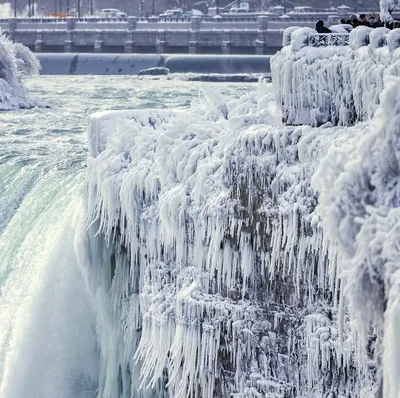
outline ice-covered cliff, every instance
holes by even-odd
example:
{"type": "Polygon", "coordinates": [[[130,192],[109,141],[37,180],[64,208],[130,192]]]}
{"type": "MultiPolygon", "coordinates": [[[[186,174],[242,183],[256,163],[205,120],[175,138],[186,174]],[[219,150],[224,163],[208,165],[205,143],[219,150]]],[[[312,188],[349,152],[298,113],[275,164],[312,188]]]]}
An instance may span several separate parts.
{"type": "Polygon", "coordinates": [[[23,83],[23,79],[38,74],[40,69],[40,65],[37,59],[29,49],[21,44],[12,42],[5,37],[0,30],[0,110],[5,110],[30,107],[36,104],[26,96],[26,91],[23,83]]]}
{"type": "Polygon", "coordinates": [[[297,398],[398,397],[400,372],[398,335],[400,277],[398,239],[400,103],[398,69],[398,31],[357,29],[350,33],[350,47],[307,48],[312,30],[288,31],[289,45],[273,58],[274,86],[260,81],[257,91],[230,102],[216,92],[204,92],[188,110],[109,111],[90,116],[89,147],[85,209],[76,238],[76,250],[96,307],[98,344],[101,355],[98,398],[175,397],[297,398]],[[299,126],[283,125],[282,119],[299,126]]]}
{"type": "Polygon", "coordinates": [[[395,397],[399,390],[397,384],[397,341],[396,213],[398,172],[396,149],[399,80],[388,80],[384,100],[372,123],[360,123],[351,127],[282,126],[270,86],[260,82],[258,92],[227,103],[221,96],[209,92],[187,111],[115,111],[92,115],[89,128],[90,154],[87,173],[86,210],[76,242],[76,248],[97,312],[97,332],[102,361],[98,397],[322,397],[379,396],[384,378],[385,397],[395,397]]]}
{"type": "Polygon", "coordinates": [[[388,76],[385,80],[385,89],[381,96],[381,103],[371,124],[366,125],[364,130],[360,136],[350,137],[342,145],[332,148],[322,160],[318,170],[314,176],[313,185],[320,193],[316,213],[320,217],[325,236],[337,249],[340,260],[343,282],[346,287],[343,304],[348,308],[350,318],[358,337],[361,359],[367,363],[374,360],[376,368],[376,382],[377,396],[388,398],[398,397],[400,392],[400,369],[399,365],[400,349],[398,342],[400,308],[399,303],[399,263],[399,184],[400,170],[399,166],[400,108],[400,78],[388,76]]]}
{"type": "Polygon", "coordinates": [[[289,28],[285,33],[284,48],[271,59],[271,67],[272,79],[275,86],[276,100],[281,105],[283,118],[290,125],[308,124],[316,126],[329,122],[335,125],[347,125],[371,119],[379,103],[379,96],[383,88],[383,80],[386,75],[400,75],[400,29],[389,30],[385,28],[373,29],[363,26],[351,31],[348,39],[349,45],[320,45],[329,39],[336,44],[345,44],[348,33],[339,33],[332,35],[318,35],[316,31],[308,28],[298,29],[289,28]]]}

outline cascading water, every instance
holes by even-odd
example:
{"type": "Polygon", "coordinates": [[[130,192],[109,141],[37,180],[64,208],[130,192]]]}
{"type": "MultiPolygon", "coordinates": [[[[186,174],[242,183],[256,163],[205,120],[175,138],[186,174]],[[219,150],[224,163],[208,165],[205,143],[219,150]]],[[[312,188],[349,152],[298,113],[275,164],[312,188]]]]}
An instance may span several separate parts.
{"type": "MultiPolygon", "coordinates": [[[[6,398],[37,397],[73,397],[85,398],[94,397],[97,386],[98,357],[93,328],[94,317],[74,252],[73,239],[81,203],[79,194],[84,174],[76,166],[76,161],[63,152],[68,148],[61,138],[49,139],[46,126],[50,122],[56,123],[52,116],[56,112],[37,108],[27,111],[0,114],[0,180],[1,184],[0,215],[0,396],[6,398]]],[[[38,74],[39,62],[26,47],[11,42],[0,34],[0,110],[32,107],[37,101],[27,99],[23,78],[38,74]]]]}
{"type": "Polygon", "coordinates": [[[1,168],[2,181],[8,182],[12,187],[1,210],[13,208],[14,215],[5,214],[9,220],[4,227],[0,237],[1,268],[0,281],[1,285],[0,304],[0,396],[7,397],[94,397],[97,383],[98,360],[93,329],[93,317],[86,291],[74,253],[73,238],[80,206],[79,195],[82,179],[82,172],[71,176],[68,171],[55,170],[43,173],[36,167],[27,165],[11,173],[5,168],[1,168]]]}

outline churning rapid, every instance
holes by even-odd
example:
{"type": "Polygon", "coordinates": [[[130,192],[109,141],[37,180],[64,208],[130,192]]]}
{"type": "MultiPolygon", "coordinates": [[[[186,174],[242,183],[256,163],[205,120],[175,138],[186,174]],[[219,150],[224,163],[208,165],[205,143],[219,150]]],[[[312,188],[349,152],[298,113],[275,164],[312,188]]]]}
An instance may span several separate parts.
{"type": "MultiPolygon", "coordinates": [[[[38,108],[0,113],[0,179],[1,183],[0,214],[0,398],[95,398],[98,391],[100,355],[96,333],[96,316],[92,299],[89,294],[75,255],[76,227],[83,210],[82,205],[87,154],[86,117],[93,112],[107,109],[185,107],[197,96],[202,85],[188,82],[144,80],[122,77],[48,77],[42,76],[28,81],[28,94],[51,108],[38,108]]],[[[228,97],[252,89],[252,85],[219,85],[228,97]]]]}

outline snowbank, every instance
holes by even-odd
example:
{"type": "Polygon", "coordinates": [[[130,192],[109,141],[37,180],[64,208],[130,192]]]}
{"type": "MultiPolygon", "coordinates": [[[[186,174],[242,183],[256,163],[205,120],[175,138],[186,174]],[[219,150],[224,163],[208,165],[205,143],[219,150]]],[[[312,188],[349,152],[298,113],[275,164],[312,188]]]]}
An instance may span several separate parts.
{"type": "MultiPolygon", "coordinates": [[[[222,397],[334,397],[365,396],[375,391],[374,378],[378,357],[363,360],[363,348],[349,326],[359,314],[356,306],[348,312],[343,295],[347,280],[339,278],[343,270],[342,251],[338,250],[334,222],[338,223],[346,209],[327,214],[335,195],[321,192],[334,176],[324,181],[322,164],[331,158],[332,170],[347,167],[340,159],[353,154],[352,149],[369,131],[369,125],[323,128],[283,126],[270,85],[260,82],[258,91],[229,102],[214,92],[206,92],[188,110],[111,112],[92,115],[89,126],[90,155],[87,168],[86,210],[76,240],[76,250],[97,310],[98,343],[102,358],[99,397],[222,397]],[[317,210],[318,195],[311,185],[312,179],[324,198],[317,210]],[[342,157],[337,157],[338,147],[343,151],[342,157]]],[[[358,224],[346,217],[340,227],[350,231],[343,238],[344,244],[354,247],[358,224]]],[[[377,349],[372,339],[367,339],[372,355],[377,349]]],[[[349,191],[348,206],[358,208],[349,191]]],[[[373,296],[368,300],[378,308],[373,296]]]]}
{"type": "Polygon", "coordinates": [[[373,29],[362,26],[350,31],[349,46],[310,47],[310,36],[315,35],[308,27],[289,32],[285,37],[287,46],[271,58],[271,72],[277,101],[281,106],[283,119],[286,123],[295,125],[306,124],[317,126],[329,122],[335,125],[347,125],[360,121],[365,121],[372,118],[379,103],[379,96],[383,88],[383,80],[386,75],[399,75],[399,61],[400,29],[389,31],[384,28],[373,29]]]}
{"type": "Polygon", "coordinates": [[[2,35],[0,30],[0,110],[23,108],[34,106],[33,102],[26,98],[26,92],[23,83],[23,79],[38,74],[40,67],[38,60],[28,48],[18,43],[13,43],[2,35]]]}

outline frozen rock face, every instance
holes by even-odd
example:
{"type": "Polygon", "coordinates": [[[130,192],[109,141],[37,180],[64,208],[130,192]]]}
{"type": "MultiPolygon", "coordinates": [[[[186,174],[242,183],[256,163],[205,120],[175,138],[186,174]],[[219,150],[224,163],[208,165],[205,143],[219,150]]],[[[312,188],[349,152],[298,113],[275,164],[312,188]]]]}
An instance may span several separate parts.
{"type": "Polygon", "coordinates": [[[400,350],[398,337],[400,332],[399,273],[400,260],[399,237],[400,220],[399,215],[400,194],[399,187],[400,166],[399,162],[400,112],[400,78],[388,77],[385,80],[385,89],[381,97],[381,103],[371,125],[366,128],[362,137],[355,140],[348,138],[348,144],[329,152],[322,161],[319,170],[314,177],[313,185],[320,193],[317,215],[321,218],[325,237],[337,247],[347,292],[345,298],[354,327],[360,339],[360,347],[363,361],[374,360],[378,368],[376,385],[378,393],[385,398],[394,398],[399,396],[400,367],[399,362],[400,350]],[[374,339],[375,351],[367,350],[374,339]]]}
{"type": "Polygon", "coordinates": [[[89,126],[90,154],[87,173],[86,210],[76,242],[76,250],[97,310],[98,344],[102,359],[98,396],[103,398],[122,397],[233,397],[272,398],[378,396],[384,391],[394,398],[398,392],[397,306],[398,302],[396,225],[397,184],[398,80],[395,88],[388,87],[372,124],[360,123],[352,127],[283,126],[270,85],[260,83],[258,92],[227,103],[220,95],[208,93],[189,109],[180,111],[114,111],[92,115],[89,126]]]}
{"type": "MultiPolygon", "coordinates": [[[[373,29],[362,26],[350,31],[349,46],[339,46],[329,45],[325,47],[313,47],[310,38],[313,34],[310,29],[300,29],[289,32],[290,40],[286,37],[287,46],[271,58],[271,71],[277,103],[281,105],[283,119],[287,124],[296,125],[306,124],[317,126],[329,122],[335,125],[349,125],[361,121],[371,120],[379,103],[379,96],[383,88],[383,80],[386,75],[399,75],[399,44],[399,28],[389,32],[386,28],[373,29]]],[[[340,43],[343,39],[340,33],[327,37],[333,42],[340,43]]]]}
{"type": "Polygon", "coordinates": [[[38,74],[40,69],[40,65],[37,59],[29,49],[21,44],[12,42],[2,35],[0,30],[0,110],[5,110],[30,107],[35,105],[32,101],[26,98],[26,92],[23,83],[23,79],[38,74]]]}

